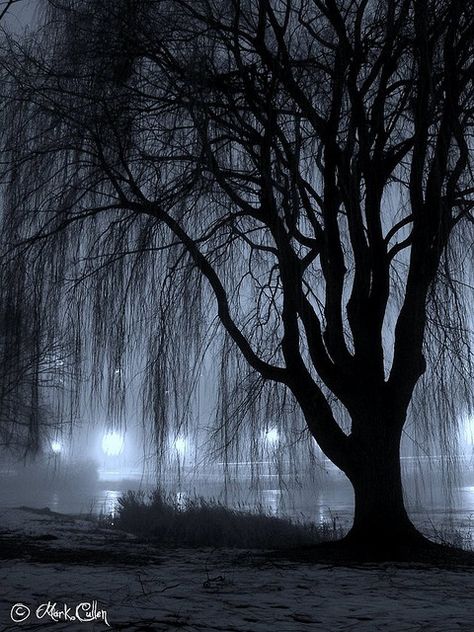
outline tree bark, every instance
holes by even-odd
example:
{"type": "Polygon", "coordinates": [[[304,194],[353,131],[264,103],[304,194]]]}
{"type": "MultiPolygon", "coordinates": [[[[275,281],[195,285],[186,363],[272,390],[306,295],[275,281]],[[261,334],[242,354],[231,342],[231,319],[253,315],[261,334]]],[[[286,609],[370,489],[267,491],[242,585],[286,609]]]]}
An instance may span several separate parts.
{"type": "Polygon", "coordinates": [[[354,520],[352,528],[345,538],[347,542],[363,549],[374,551],[393,551],[412,547],[426,540],[411,522],[405,507],[401,474],[400,455],[400,445],[402,424],[387,423],[380,420],[378,424],[365,424],[362,428],[356,423],[356,432],[351,435],[353,458],[351,465],[348,469],[347,474],[354,488],[355,504],[354,520]]]}

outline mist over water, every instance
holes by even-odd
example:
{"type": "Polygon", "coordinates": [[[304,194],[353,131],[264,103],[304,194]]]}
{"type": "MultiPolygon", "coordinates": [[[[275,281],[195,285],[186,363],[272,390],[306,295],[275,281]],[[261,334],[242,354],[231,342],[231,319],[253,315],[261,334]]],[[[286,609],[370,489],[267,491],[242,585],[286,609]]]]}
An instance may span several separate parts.
{"type": "MultiPolygon", "coordinates": [[[[199,428],[182,430],[173,436],[162,453],[146,452],[149,430],[131,416],[127,428],[113,427],[105,423],[78,423],[57,430],[44,440],[37,458],[23,459],[4,453],[0,468],[0,508],[26,506],[36,508],[48,508],[53,512],[90,516],[112,515],[119,509],[119,499],[130,490],[143,493],[145,497],[159,486],[181,505],[197,497],[214,500],[231,507],[256,511],[262,510],[270,514],[332,526],[344,533],[352,524],[354,505],[353,490],[347,477],[319,452],[317,459],[308,459],[304,450],[309,439],[300,438],[295,453],[300,453],[300,461],[291,463],[283,446],[284,439],[273,426],[259,436],[261,447],[250,460],[243,460],[249,452],[244,449],[240,460],[232,461],[213,451],[207,442],[201,443],[199,428]]],[[[441,446],[432,445],[424,454],[410,437],[405,437],[401,459],[406,504],[410,515],[419,528],[430,534],[462,533],[464,544],[470,545],[474,513],[474,486],[473,425],[467,417],[461,425],[457,454],[448,457],[441,446]]],[[[89,417],[101,419],[100,413],[89,417]]]]}
{"type": "MultiPolygon", "coordinates": [[[[117,511],[119,498],[129,490],[141,491],[146,495],[159,485],[184,506],[187,500],[198,496],[215,500],[232,507],[254,510],[263,510],[268,513],[321,524],[328,524],[344,531],[350,527],[353,513],[353,494],[351,486],[343,474],[328,462],[322,462],[312,475],[303,476],[296,479],[281,463],[279,472],[272,462],[253,463],[240,463],[234,469],[232,479],[225,482],[223,463],[207,464],[205,468],[181,463],[158,478],[139,457],[103,454],[101,459],[97,458],[66,460],[59,452],[27,464],[11,461],[3,466],[0,472],[0,507],[27,506],[37,508],[48,508],[53,512],[87,515],[112,515],[117,511]],[[257,468],[260,475],[251,474],[257,468]]],[[[462,534],[465,542],[469,543],[474,512],[474,464],[470,457],[464,455],[458,459],[458,480],[449,492],[444,480],[443,463],[440,458],[402,458],[406,501],[409,512],[415,523],[426,532],[440,534],[454,531],[462,534]]]]}

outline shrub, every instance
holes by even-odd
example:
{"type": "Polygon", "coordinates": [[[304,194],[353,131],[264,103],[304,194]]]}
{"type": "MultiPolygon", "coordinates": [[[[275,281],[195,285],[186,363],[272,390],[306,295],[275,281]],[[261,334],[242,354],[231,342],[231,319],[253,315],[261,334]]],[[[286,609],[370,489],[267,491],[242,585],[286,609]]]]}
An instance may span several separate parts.
{"type": "Polygon", "coordinates": [[[142,492],[129,492],[119,499],[119,505],[113,523],[116,527],[135,534],[140,537],[157,543],[175,546],[205,546],[270,549],[303,546],[338,538],[342,534],[335,523],[322,526],[270,515],[261,508],[256,512],[228,507],[217,501],[198,497],[188,500],[181,504],[172,496],[158,489],[147,496],[142,492]]]}

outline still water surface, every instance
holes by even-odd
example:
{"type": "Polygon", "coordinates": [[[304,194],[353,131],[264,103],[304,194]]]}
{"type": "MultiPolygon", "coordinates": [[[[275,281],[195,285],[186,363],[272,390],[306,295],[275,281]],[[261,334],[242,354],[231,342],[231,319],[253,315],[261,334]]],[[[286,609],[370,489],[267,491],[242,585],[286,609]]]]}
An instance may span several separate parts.
{"type": "MultiPolygon", "coordinates": [[[[225,486],[213,476],[211,480],[194,476],[182,478],[180,482],[168,482],[164,489],[181,505],[199,496],[219,501],[227,505],[248,509],[262,508],[266,512],[314,522],[318,524],[328,523],[344,530],[350,526],[353,510],[353,496],[351,487],[343,476],[333,471],[316,480],[296,483],[288,479],[280,489],[281,480],[275,472],[264,475],[258,484],[246,476],[225,486]]],[[[93,476],[64,480],[53,475],[42,481],[33,481],[0,471],[0,507],[29,506],[39,508],[47,507],[55,512],[88,515],[113,514],[117,510],[119,498],[129,490],[140,490],[147,495],[157,484],[145,481],[140,471],[129,471],[125,480],[121,471],[100,470],[98,477],[93,476]]],[[[452,540],[452,532],[457,533],[464,543],[472,546],[472,532],[474,528],[474,485],[473,474],[468,467],[448,497],[440,476],[432,475],[424,476],[415,485],[413,476],[406,476],[406,500],[409,511],[415,523],[426,532],[436,531],[440,537],[449,532],[447,538],[452,540]]]]}

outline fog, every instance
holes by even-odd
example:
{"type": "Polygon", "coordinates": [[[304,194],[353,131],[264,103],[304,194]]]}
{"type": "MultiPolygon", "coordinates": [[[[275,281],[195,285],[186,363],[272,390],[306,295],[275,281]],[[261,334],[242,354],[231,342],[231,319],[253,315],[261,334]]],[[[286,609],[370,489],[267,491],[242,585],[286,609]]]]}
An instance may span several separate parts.
{"type": "MultiPolygon", "coordinates": [[[[219,501],[229,506],[244,509],[262,509],[268,513],[337,527],[345,531],[350,525],[353,513],[353,491],[346,477],[327,460],[322,459],[296,476],[289,462],[271,460],[256,462],[226,463],[208,459],[196,463],[190,441],[181,436],[170,449],[169,460],[164,471],[158,474],[152,457],[144,455],[142,442],[137,433],[112,434],[104,429],[100,431],[77,432],[75,443],[52,441],[48,452],[27,461],[4,456],[0,479],[0,507],[27,506],[37,508],[47,508],[54,512],[81,515],[112,515],[119,509],[119,498],[129,490],[141,491],[146,495],[159,485],[180,503],[198,496],[219,501]]],[[[469,537],[474,511],[474,463],[469,451],[471,447],[466,440],[463,453],[450,460],[441,456],[421,457],[402,457],[406,504],[414,522],[425,531],[441,533],[446,529],[457,529],[469,537]],[[446,477],[451,477],[448,486],[446,477]]],[[[266,439],[274,445],[278,437],[271,435],[266,439]]]]}

